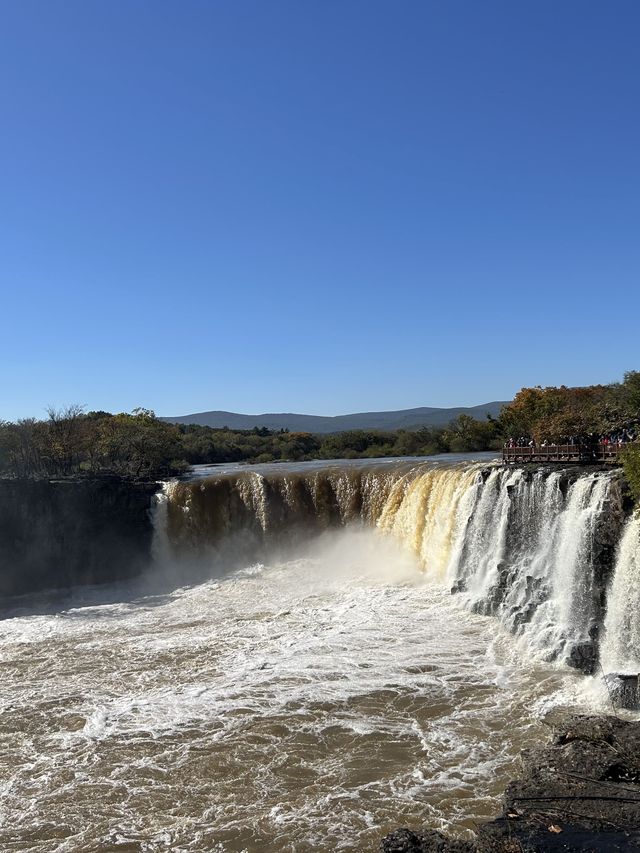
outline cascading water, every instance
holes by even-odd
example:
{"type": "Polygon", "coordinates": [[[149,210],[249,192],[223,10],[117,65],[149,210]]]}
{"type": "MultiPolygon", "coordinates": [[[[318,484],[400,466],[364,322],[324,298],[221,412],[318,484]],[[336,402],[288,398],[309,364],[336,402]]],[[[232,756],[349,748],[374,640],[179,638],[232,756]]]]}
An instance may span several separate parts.
{"type": "Polygon", "coordinates": [[[464,529],[464,508],[470,491],[475,491],[474,484],[481,482],[481,471],[476,465],[459,468],[438,468],[415,473],[411,480],[401,479],[395,486],[377,521],[377,528],[394,536],[411,549],[419,559],[427,575],[438,580],[444,579],[453,549],[464,529]]]}
{"type": "Polygon", "coordinates": [[[234,473],[192,482],[170,484],[168,488],[167,530],[176,552],[205,553],[234,533],[261,545],[356,522],[373,526],[381,533],[393,537],[418,558],[426,576],[459,592],[465,605],[476,612],[495,616],[547,660],[560,659],[591,672],[596,662],[598,626],[602,618],[602,569],[598,564],[602,543],[618,536],[623,514],[616,475],[610,472],[530,471],[476,463],[447,466],[403,463],[392,467],[335,466],[307,473],[234,473]]]}
{"type": "MultiPolygon", "coordinates": [[[[155,503],[155,566],[135,583],[77,590],[55,601],[24,601],[0,622],[0,790],[0,848],[25,853],[92,853],[97,850],[134,850],[145,853],[347,852],[375,849],[382,835],[401,824],[450,830],[461,836],[495,814],[506,783],[517,772],[520,750],[538,746],[549,734],[540,719],[549,708],[585,706],[582,675],[544,660],[572,658],[594,639],[603,612],[607,573],[624,519],[615,474],[516,470],[481,462],[456,465],[413,461],[287,465],[223,471],[208,477],[167,484],[155,503]]],[[[607,626],[607,644],[633,623],[637,547],[629,526],[620,550],[607,626]]],[[[631,630],[628,651],[616,650],[633,661],[638,639],[631,630]]]]}
{"type": "Polygon", "coordinates": [[[620,544],[608,599],[607,614],[605,624],[605,634],[602,646],[602,662],[607,672],[636,674],[640,673],[640,516],[636,515],[627,522],[620,544]]]}
{"type": "MultiPolygon", "coordinates": [[[[450,568],[450,574],[464,591],[468,605],[480,612],[498,616],[512,632],[523,635],[531,647],[539,650],[549,659],[556,657],[592,669],[595,651],[591,645],[599,615],[595,591],[596,550],[594,544],[599,525],[603,523],[605,502],[611,498],[612,476],[605,474],[584,474],[564,489],[560,472],[539,471],[528,477],[517,471],[492,471],[479,493],[458,549],[458,558],[450,568]]],[[[618,524],[617,515],[612,512],[608,523],[618,524]]]]}

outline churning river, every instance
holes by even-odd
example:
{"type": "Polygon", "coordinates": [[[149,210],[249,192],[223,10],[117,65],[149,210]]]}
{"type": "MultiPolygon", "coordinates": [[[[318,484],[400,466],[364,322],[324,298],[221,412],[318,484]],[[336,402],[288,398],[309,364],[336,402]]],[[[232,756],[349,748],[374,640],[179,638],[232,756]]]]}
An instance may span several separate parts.
{"type": "MultiPolygon", "coordinates": [[[[258,851],[374,851],[384,833],[400,825],[442,827],[462,835],[493,814],[521,750],[549,736],[541,717],[551,709],[581,709],[604,701],[590,679],[565,665],[563,657],[587,630],[572,610],[572,598],[555,576],[554,549],[560,549],[565,570],[589,572],[588,536],[605,509],[612,476],[595,474],[585,487],[580,477],[567,489],[545,478],[522,485],[515,473],[478,460],[449,466],[404,462],[393,465],[279,466],[277,471],[223,470],[197,480],[167,486],[156,508],[156,565],[139,582],[19,600],[0,622],[0,811],[0,850],[44,853],[258,851]],[[509,622],[515,603],[503,619],[496,613],[508,599],[495,597],[496,565],[512,565],[511,589],[536,588],[520,631],[509,622]],[[502,524],[514,526],[518,512],[526,543],[515,550],[502,524]],[[551,500],[549,517],[533,522],[544,507],[551,500]],[[581,531],[566,526],[571,511],[581,531]],[[511,509],[498,505],[507,494],[511,509]]],[[[576,606],[589,609],[582,588],[576,606]]]]}

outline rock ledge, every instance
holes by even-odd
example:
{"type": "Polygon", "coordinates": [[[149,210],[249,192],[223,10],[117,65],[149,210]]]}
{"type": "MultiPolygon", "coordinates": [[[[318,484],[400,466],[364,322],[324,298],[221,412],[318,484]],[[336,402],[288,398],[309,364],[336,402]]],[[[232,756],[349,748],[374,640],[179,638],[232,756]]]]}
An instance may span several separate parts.
{"type": "Polygon", "coordinates": [[[380,846],[382,853],[541,853],[545,851],[593,851],[599,853],[612,853],[616,851],[640,851],[640,723],[623,721],[614,717],[573,716],[569,719],[550,745],[524,754],[522,777],[507,786],[501,816],[479,828],[474,840],[455,840],[435,831],[400,829],[385,837],[380,846]]]}

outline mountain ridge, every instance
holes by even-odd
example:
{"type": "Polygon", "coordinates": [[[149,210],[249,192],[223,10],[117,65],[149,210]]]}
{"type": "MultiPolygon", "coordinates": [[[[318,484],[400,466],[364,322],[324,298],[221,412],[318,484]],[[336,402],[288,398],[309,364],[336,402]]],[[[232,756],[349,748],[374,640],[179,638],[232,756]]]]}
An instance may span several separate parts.
{"type": "Polygon", "coordinates": [[[493,401],[470,407],[453,407],[449,408],[427,407],[375,412],[362,412],[333,416],[311,415],[295,413],[267,413],[251,415],[220,410],[214,410],[178,416],[161,417],[162,421],[179,424],[196,424],[204,426],[242,430],[265,427],[274,430],[287,429],[293,432],[334,433],[360,429],[394,430],[399,429],[417,429],[424,426],[432,427],[445,426],[461,414],[467,414],[478,419],[486,419],[487,415],[497,417],[507,401],[493,401]]]}

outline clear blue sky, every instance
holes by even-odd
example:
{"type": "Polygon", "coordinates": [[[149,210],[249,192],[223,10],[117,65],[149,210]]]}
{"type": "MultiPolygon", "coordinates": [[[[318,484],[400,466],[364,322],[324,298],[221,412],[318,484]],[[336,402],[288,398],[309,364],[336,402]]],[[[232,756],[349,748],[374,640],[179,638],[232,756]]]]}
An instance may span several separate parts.
{"type": "Polygon", "coordinates": [[[361,410],[472,404],[510,397],[521,385],[608,382],[640,364],[640,1],[568,0],[402,0],[126,0],[0,0],[0,418],[43,414],[44,406],[74,402],[119,412],[141,404],[165,415],[212,409],[332,414],[361,410]]]}

